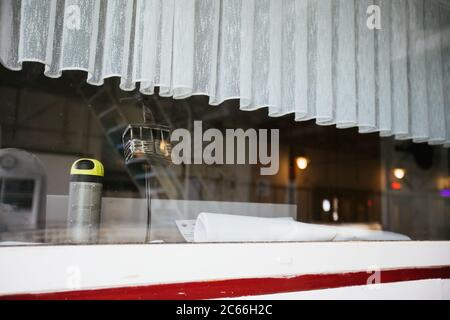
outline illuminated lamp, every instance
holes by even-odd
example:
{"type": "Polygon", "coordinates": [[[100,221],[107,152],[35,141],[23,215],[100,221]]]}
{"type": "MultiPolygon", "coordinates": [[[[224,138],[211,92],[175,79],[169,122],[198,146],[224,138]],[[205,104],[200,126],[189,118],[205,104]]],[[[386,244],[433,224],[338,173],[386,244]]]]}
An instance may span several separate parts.
{"type": "Polygon", "coordinates": [[[328,199],[324,199],[322,203],[322,209],[325,213],[329,213],[331,209],[331,203],[328,199]]]}
{"type": "Polygon", "coordinates": [[[296,163],[297,167],[301,170],[305,170],[308,166],[308,164],[309,160],[305,157],[303,156],[301,156],[296,159],[296,163]]]}
{"type": "Polygon", "coordinates": [[[406,173],[405,169],[401,168],[395,168],[393,171],[394,177],[399,180],[401,180],[405,177],[406,173]]]}

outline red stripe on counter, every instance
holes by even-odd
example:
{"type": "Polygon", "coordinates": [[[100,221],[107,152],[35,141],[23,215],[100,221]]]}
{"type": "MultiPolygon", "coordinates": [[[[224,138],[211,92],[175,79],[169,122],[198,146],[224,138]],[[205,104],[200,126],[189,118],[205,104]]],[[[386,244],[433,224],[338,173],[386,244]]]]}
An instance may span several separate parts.
{"type": "MultiPolygon", "coordinates": [[[[74,291],[57,292],[36,294],[24,294],[0,296],[0,300],[115,300],[119,299],[130,300],[143,299],[147,300],[207,299],[249,296],[327,289],[362,285],[366,285],[372,273],[362,271],[358,272],[327,274],[313,274],[274,278],[252,278],[206,281],[126,287],[110,288],[74,291]]],[[[381,283],[387,283],[431,279],[450,279],[450,265],[441,267],[413,268],[386,270],[382,270],[380,274],[381,283]]]]}

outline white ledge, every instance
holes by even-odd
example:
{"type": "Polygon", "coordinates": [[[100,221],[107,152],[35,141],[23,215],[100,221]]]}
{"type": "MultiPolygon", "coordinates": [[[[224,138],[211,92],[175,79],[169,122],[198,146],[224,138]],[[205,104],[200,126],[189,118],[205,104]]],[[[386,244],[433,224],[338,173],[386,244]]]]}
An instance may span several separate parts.
{"type": "Polygon", "coordinates": [[[384,269],[409,268],[440,266],[450,266],[450,242],[424,242],[408,241],[402,242],[272,243],[194,244],[124,245],[54,246],[0,247],[0,295],[23,293],[52,292],[79,289],[88,289],[210,280],[263,277],[279,277],[305,274],[334,273],[353,271],[367,271],[375,268],[384,269]],[[71,288],[72,279],[79,276],[80,281],[78,288],[71,288]]]}

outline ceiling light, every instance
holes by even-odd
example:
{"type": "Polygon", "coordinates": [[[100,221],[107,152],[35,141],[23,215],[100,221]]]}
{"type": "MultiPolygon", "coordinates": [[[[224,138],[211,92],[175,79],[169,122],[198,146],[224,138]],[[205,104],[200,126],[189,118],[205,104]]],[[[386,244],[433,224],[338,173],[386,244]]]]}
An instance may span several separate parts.
{"type": "Polygon", "coordinates": [[[308,159],[305,157],[298,157],[296,160],[297,167],[301,170],[305,170],[307,168],[308,164],[308,159]]]}
{"type": "Polygon", "coordinates": [[[393,173],[395,177],[396,178],[400,180],[404,178],[406,174],[406,173],[405,169],[401,168],[395,168],[393,171],[393,173]]]}

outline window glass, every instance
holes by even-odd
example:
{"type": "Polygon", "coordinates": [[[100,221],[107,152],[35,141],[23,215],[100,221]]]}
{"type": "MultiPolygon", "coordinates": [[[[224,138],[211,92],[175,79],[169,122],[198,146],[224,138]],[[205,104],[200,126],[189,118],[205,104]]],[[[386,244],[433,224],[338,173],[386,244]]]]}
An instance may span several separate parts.
{"type": "MultiPolygon", "coordinates": [[[[244,235],[242,241],[258,240],[267,236],[269,241],[329,241],[337,239],[322,230],[302,229],[301,234],[292,238],[285,234],[292,222],[299,221],[316,226],[345,227],[362,232],[383,230],[403,234],[414,240],[450,240],[450,158],[447,148],[378,137],[377,133],[360,134],[356,129],[337,129],[333,126],[319,126],[313,121],[295,122],[292,116],[268,117],[266,109],[249,112],[239,110],[238,101],[230,100],[217,107],[208,106],[208,97],[196,96],[183,100],[140,95],[138,91],[128,92],[120,90],[118,79],[109,79],[102,87],[88,86],[83,72],[66,71],[60,79],[45,78],[41,64],[24,64],[24,71],[12,72],[0,66],[0,210],[0,242],[7,244],[25,242],[60,244],[103,243],[174,243],[195,241],[194,232],[217,232],[202,236],[205,242],[233,241],[232,235],[219,235],[225,229],[244,235]],[[104,169],[103,175],[95,164],[72,168],[79,159],[99,160],[104,169]],[[190,140],[189,148],[175,148],[185,139],[174,140],[174,132],[190,140]],[[203,216],[204,230],[194,228],[201,213],[210,215],[203,216]],[[238,220],[218,214],[241,216],[238,220]],[[178,151],[178,159],[172,156],[172,150],[178,151]],[[249,217],[268,218],[263,220],[248,219],[249,217]]],[[[356,233],[341,240],[368,239],[356,233]]]]}

